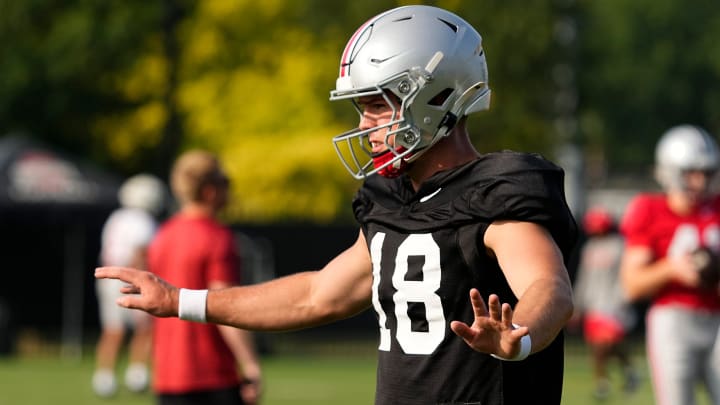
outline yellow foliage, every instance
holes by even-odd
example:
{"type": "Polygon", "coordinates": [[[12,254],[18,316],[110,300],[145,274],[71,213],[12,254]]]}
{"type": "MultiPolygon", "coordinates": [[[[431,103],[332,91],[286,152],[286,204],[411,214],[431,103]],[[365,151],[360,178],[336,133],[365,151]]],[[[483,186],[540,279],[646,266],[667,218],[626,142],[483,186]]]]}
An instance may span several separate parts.
{"type": "Polygon", "coordinates": [[[324,133],[311,132],[287,134],[281,137],[276,134],[255,134],[251,136],[237,138],[232,147],[221,151],[221,157],[232,181],[232,200],[227,210],[228,217],[245,222],[262,222],[274,219],[303,218],[320,222],[327,222],[350,214],[349,201],[359,184],[347,174],[335,154],[331,139],[337,132],[331,129],[324,133]]]}
{"type": "Polygon", "coordinates": [[[154,101],[141,106],[127,113],[102,118],[95,121],[93,127],[93,133],[105,140],[108,149],[114,156],[126,159],[142,147],[147,147],[157,144],[164,125],[167,119],[167,112],[164,105],[158,101],[154,101]]]}
{"type": "MultiPolygon", "coordinates": [[[[333,128],[328,99],[329,88],[319,88],[318,84],[332,77],[336,62],[334,57],[313,48],[310,34],[288,28],[272,43],[249,43],[245,52],[252,59],[229,69],[218,69],[183,79],[178,90],[178,103],[183,113],[186,135],[189,143],[204,145],[220,152],[233,182],[233,198],[226,214],[229,219],[250,222],[263,222],[281,219],[303,219],[325,222],[350,215],[349,201],[357,184],[345,171],[335,154],[330,138],[343,131],[333,128]]],[[[185,63],[202,64],[201,60],[190,58],[185,63]]]]}
{"type": "MultiPolygon", "coordinates": [[[[305,32],[288,28],[274,35],[279,38],[271,42],[257,42],[244,44],[249,60],[238,63],[232,68],[212,68],[194,77],[183,78],[178,89],[178,103],[183,115],[186,134],[189,143],[203,145],[214,150],[221,150],[225,161],[229,162],[231,175],[237,186],[238,202],[229,208],[228,215],[235,219],[254,220],[268,220],[274,218],[308,217],[318,220],[330,220],[338,214],[338,202],[341,197],[347,199],[347,187],[338,189],[337,181],[353,182],[343,170],[335,155],[330,139],[338,132],[327,128],[331,121],[329,112],[328,88],[318,89],[318,83],[328,78],[327,72],[333,72],[335,61],[317,47],[313,49],[311,36],[305,32]],[[325,171],[342,180],[324,181],[325,171]],[[238,189],[253,191],[246,195],[238,189]]],[[[208,65],[207,61],[192,57],[184,59],[186,72],[195,71],[193,65],[208,65]]],[[[190,49],[194,49],[196,40],[202,36],[188,35],[190,49]]]]}
{"type": "MultiPolygon", "coordinates": [[[[265,222],[276,220],[308,220],[324,222],[350,217],[349,202],[359,184],[347,173],[335,154],[331,138],[355,123],[345,123],[340,130],[332,117],[328,95],[334,83],[338,57],[331,41],[322,41],[305,27],[288,24],[273,24],[290,6],[284,1],[215,1],[197,2],[192,17],[184,20],[178,30],[177,39],[181,50],[175,99],[182,122],[183,147],[191,146],[205,147],[218,153],[226,165],[233,184],[233,198],[225,214],[230,221],[265,222]]],[[[94,124],[95,132],[107,140],[108,149],[118,160],[130,156],[139,146],[158,145],[168,113],[160,103],[167,86],[167,62],[156,38],[148,44],[146,53],[120,80],[117,86],[128,101],[140,103],[138,107],[126,114],[103,118],[94,124]]]]}
{"type": "Polygon", "coordinates": [[[198,15],[219,20],[226,19],[230,16],[236,16],[238,12],[246,11],[250,8],[254,12],[262,13],[265,17],[269,17],[279,14],[286,6],[287,0],[265,0],[260,2],[253,0],[237,0],[233,1],[215,0],[200,2],[198,5],[198,15]]]}
{"type": "Polygon", "coordinates": [[[126,161],[140,148],[150,148],[158,144],[168,117],[168,111],[161,98],[166,86],[167,62],[160,53],[152,53],[159,48],[148,46],[153,51],[148,51],[135,61],[129,71],[112,76],[103,77],[98,79],[115,89],[126,102],[138,105],[133,108],[96,119],[91,124],[93,136],[102,139],[109,152],[119,161],[126,161]]]}
{"type": "MultiPolygon", "coordinates": [[[[216,58],[223,52],[222,43],[222,39],[220,33],[215,29],[208,27],[208,29],[200,30],[195,33],[196,37],[183,48],[184,59],[201,61],[210,60],[216,58]]],[[[206,2],[209,3],[233,3],[231,2],[206,2]]]]}

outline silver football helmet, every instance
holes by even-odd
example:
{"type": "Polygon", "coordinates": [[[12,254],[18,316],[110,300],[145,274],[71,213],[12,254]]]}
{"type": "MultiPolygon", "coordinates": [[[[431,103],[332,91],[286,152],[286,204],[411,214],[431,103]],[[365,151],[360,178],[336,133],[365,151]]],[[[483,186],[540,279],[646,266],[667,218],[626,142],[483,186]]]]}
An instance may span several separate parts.
{"type": "Polygon", "coordinates": [[[704,129],[690,125],[680,125],[671,128],[664,133],[656,146],[655,157],[655,175],[658,182],[667,190],[685,190],[687,187],[684,180],[683,173],[690,170],[700,170],[715,173],[720,167],[720,152],[716,142],[704,129]]]}
{"type": "Polygon", "coordinates": [[[392,120],[385,125],[364,130],[356,128],[333,138],[336,152],[347,169],[358,180],[375,173],[390,177],[398,176],[408,164],[450,132],[457,120],[466,115],[489,108],[490,96],[487,67],[481,37],[475,29],[459,16],[445,10],[429,6],[415,5],[391,9],[369,20],[356,31],[347,44],[341,58],[339,75],[335,90],[331,91],[330,100],[352,100],[359,114],[363,115],[355,101],[360,97],[381,95],[390,106],[395,106],[392,120]],[[385,141],[388,151],[379,156],[372,154],[369,134],[387,127],[385,141]],[[394,144],[388,141],[395,134],[394,144]]]}
{"type": "Polygon", "coordinates": [[[144,210],[153,215],[159,215],[165,206],[167,193],[165,184],[158,178],[149,174],[142,173],[133,176],[126,180],[121,186],[118,192],[118,199],[122,207],[140,209],[144,210]]]}

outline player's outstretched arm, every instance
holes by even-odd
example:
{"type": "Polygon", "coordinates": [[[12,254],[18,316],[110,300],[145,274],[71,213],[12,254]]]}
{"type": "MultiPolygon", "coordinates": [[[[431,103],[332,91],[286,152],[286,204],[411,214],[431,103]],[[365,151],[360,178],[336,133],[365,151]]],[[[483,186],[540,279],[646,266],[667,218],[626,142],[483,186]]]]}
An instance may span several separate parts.
{"type": "Polygon", "coordinates": [[[501,304],[496,296],[489,297],[487,313],[484,309],[484,303],[478,294],[471,292],[471,300],[475,309],[475,321],[466,328],[457,323],[453,323],[452,329],[467,341],[471,338],[468,344],[477,350],[497,355],[504,358],[513,358],[523,350],[523,335],[529,335],[531,340],[530,351],[534,353],[547,347],[562,329],[572,314],[573,309],[572,288],[567,270],[564,264],[561,252],[547,230],[539,225],[527,222],[509,221],[500,221],[492,224],[485,233],[484,239],[485,245],[495,256],[513,292],[519,300],[513,311],[508,304],[501,304]]]}
{"type": "MultiPolygon", "coordinates": [[[[298,273],[255,285],[212,290],[208,292],[206,304],[206,321],[252,330],[275,331],[299,329],[320,325],[354,315],[369,307],[371,303],[372,264],[364,237],[360,232],[357,241],[349,248],[333,259],[321,270],[298,273]]],[[[105,267],[96,270],[95,277],[100,278],[117,278],[132,285],[122,290],[127,294],[118,300],[118,304],[124,307],[143,310],[156,316],[165,317],[178,316],[179,286],[173,286],[151,273],[127,268],[105,267]]]]}

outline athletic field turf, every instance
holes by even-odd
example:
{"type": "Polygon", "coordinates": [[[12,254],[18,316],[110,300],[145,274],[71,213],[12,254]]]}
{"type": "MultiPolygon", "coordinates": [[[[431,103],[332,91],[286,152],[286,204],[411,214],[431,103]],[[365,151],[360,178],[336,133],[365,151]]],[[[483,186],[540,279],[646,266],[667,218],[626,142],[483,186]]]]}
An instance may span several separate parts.
{"type": "MultiPolygon", "coordinates": [[[[372,404],[374,387],[375,361],[375,343],[372,339],[356,341],[350,344],[315,343],[309,344],[288,343],[281,339],[272,345],[272,352],[262,356],[265,378],[264,405],[289,404],[307,405],[372,404]]],[[[84,358],[77,360],[64,360],[48,351],[28,355],[0,358],[0,405],[88,405],[92,404],[149,405],[154,404],[151,394],[135,395],[121,390],[114,399],[105,400],[94,397],[89,384],[93,366],[92,351],[91,347],[84,350],[84,358]]],[[[563,405],[581,405],[598,403],[591,396],[592,383],[589,359],[583,345],[576,339],[571,339],[567,346],[566,371],[563,405]]],[[[617,389],[620,385],[620,375],[616,367],[612,367],[612,377],[616,389],[605,404],[649,405],[653,404],[642,347],[636,343],[634,353],[643,377],[639,390],[631,395],[626,395],[617,389]]],[[[700,404],[710,404],[704,397],[700,404]]]]}

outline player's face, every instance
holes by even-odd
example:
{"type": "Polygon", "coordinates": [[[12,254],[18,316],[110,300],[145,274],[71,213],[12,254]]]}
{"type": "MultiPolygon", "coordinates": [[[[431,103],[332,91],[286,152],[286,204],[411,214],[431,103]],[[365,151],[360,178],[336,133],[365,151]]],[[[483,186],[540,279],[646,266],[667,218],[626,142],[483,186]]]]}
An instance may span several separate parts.
{"type": "Polygon", "coordinates": [[[210,197],[211,201],[210,202],[215,210],[219,211],[225,207],[228,201],[230,184],[229,179],[226,174],[219,170],[213,177],[212,181],[207,186],[211,188],[210,197]]]}
{"type": "Polygon", "coordinates": [[[715,171],[693,170],[687,170],[682,173],[685,187],[684,193],[690,198],[694,200],[700,199],[706,195],[710,187],[711,182],[715,174],[715,171]]]}
{"type": "MultiPolygon", "coordinates": [[[[383,96],[379,95],[361,97],[355,101],[362,113],[358,129],[365,130],[383,125],[396,118],[393,112],[398,110],[399,102],[395,106],[395,110],[393,108],[383,96]]],[[[371,145],[373,154],[378,154],[388,149],[388,146],[394,146],[394,141],[395,135],[385,136],[390,128],[384,127],[369,134],[369,141],[371,145]]]]}

